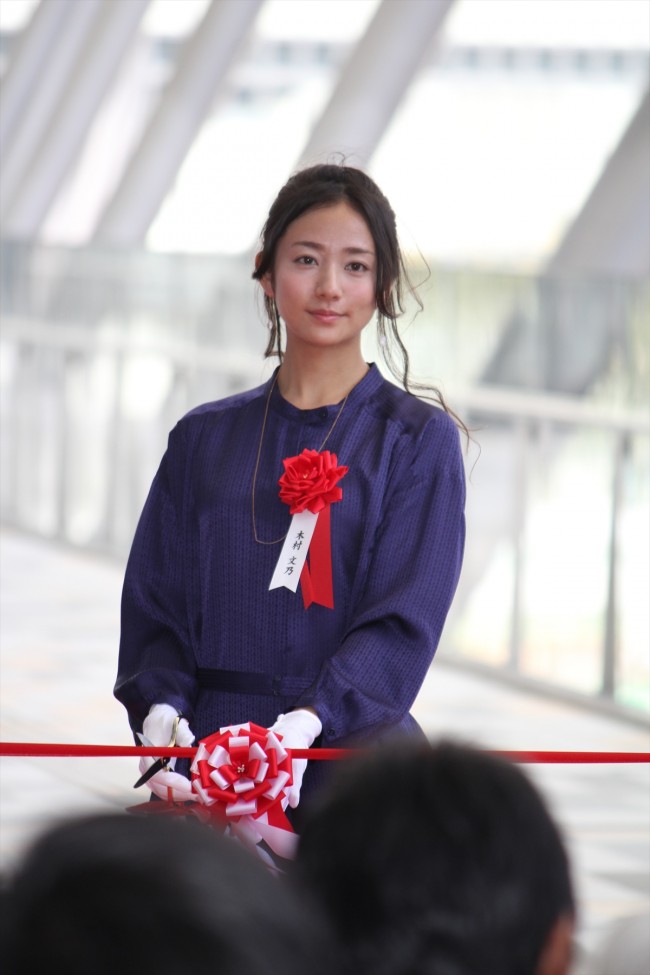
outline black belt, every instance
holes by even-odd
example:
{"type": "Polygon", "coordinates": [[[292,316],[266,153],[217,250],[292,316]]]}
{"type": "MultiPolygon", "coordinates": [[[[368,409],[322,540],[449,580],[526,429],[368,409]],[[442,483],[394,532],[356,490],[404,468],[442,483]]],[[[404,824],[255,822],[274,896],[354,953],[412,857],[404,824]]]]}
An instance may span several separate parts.
{"type": "Polygon", "coordinates": [[[216,669],[210,668],[197,668],[196,675],[199,686],[226,692],[254,694],[276,696],[297,696],[312,685],[315,678],[295,676],[275,676],[270,674],[216,669]]]}

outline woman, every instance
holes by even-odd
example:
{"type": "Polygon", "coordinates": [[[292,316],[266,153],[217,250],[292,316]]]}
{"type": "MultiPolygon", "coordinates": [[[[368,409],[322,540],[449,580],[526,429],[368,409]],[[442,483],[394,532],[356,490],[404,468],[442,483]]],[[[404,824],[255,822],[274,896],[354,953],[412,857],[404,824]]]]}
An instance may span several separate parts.
{"type": "MultiPolygon", "coordinates": [[[[139,523],[125,576],[119,670],[115,693],[128,710],[131,726],[154,744],[168,745],[176,725],[178,745],[192,744],[223,726],[249,720],[281,733],[286,747],[338,746],[399,732],[421,733],[409,712],[433,657],[460,573],[464,539],[464,475],[457,428],[439,393],[435,406],[390,383],[361,356],[361,332],[376,313],[382,346],[391,365],[391,335],[404,357],[403,381],[408,383],[408,360],[396,330],[404,278],[393,210],[369,176],[351,167],[324,164],[299,172],[283,187],[269,212],[253,277],[261,283],[271,332],[266,355],[278,354],[281,365],[262,387],[193,409],[174,429],[139,523]],[[322,491],[306,568],[299,566],[307,541],[293,515],[302,478],[322,491]]],[[[158,795],[191,798],[189,783],[179,772],[160,771],[147,782],[158,795]]],[[[326,763],[310,762],[302,795],[318,786],[326,763]]],[[[305,764],[295,763],[289,805],[297,807],[305,764]]]]}

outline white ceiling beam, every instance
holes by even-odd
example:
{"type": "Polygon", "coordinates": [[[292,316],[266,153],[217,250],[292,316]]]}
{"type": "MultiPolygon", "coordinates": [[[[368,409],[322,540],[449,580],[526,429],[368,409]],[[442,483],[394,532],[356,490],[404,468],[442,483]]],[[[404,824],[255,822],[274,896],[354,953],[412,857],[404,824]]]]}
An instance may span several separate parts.
{"type": "Polygon", "coordinates": [[[619,274],[628,275],[647,275],[650,270],[650,90],[646,91],[617,147],[610,157],[594,187],[548,264],[547,271],[554,272],[619,274]]]}
{"type": "Polygon", "coordinates": [[[0,143],[4,155],[8,150],[9,140],[18,127],[19,122],[26,117],[28,106],[42,78],[44,68],[49,58],[62,41],[62,30],[66,15],[74,0],[51,0],[51,2],[39,4],[25,28],[20,32],[11,51],[11,56],[0,84],[0,143]]]}
{"type": "Polygon", "coordinates": [[[73,0],[49,0],[40,4],[25,30],[22,41],[10,61],[2,88],[3,159],[0,186],[0,216],[4,218],[17,196],[21,184],[42,147],[56,111],[70,85],[76,66],[86,47],[94,23],[101,11],[102,0],[89,0],[80,6],[73,0]]]}
{"type": "Polygon", "coordinates": [[[121,181],[99,220],[94,239],[106,243],[129,246],[142,243],[168,192],[201,126],[212,107],[220,86],[240,53],[241,45],[251,28],[263,0],[213,0],[203,20],[185,46],[176,72],[124,173],[121,181]]]}
{"type": "Polygon", "coordinates": [[[337,152],[342,152],[358,165],[366,165],[371,157],[411,81],[422,64],[443,21],[455,0],[383,0],[365,33],[344,67],[329,102],[317,123],[301,155],[302,166],[324,161],[337,152]]]}
{"type": "MultiPolygon", "coordinates": [[[[86,0],[75,5],[66,21],[65,34],[77,27],[79,19],[87,18],[82,36],[82,49],[75,52],[74,64],[68,74],[63,95],[55,105],[43,139],[39,143],[14,198],[10,200],[4,220],[4,232],[7,236],[30,239],[36,236],[51,206],[75,162],[97,111],[112,82],[120,64],[128,49],[150,0],[130,0],[116,3],[112,0],[86,0]]],[[[47,88],[52,81],[47,70],[42,87],[47,88]]]]}

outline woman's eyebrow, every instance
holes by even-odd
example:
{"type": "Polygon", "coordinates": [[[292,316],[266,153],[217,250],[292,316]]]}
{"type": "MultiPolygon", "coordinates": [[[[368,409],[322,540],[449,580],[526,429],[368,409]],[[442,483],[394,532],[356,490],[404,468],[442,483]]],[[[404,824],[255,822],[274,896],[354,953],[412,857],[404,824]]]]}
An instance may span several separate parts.
{"type": "MultiPolygon", "coordinates": [[[[308,247],[322,252],[325,248],[324,245],[313,241],[305,240],[291,242],[291,247],[308,247]]],[[[364,254],[374,256],[374,250],[365,249],[360,247],[351,246],[343,248],[344,252],[350,254],[364,254]]]]}

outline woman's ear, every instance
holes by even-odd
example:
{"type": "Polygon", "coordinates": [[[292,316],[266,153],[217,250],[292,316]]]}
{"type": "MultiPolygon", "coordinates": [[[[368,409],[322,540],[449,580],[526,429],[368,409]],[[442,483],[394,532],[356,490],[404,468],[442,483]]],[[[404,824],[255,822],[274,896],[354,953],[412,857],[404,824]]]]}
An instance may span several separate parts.
{"type": "MultiPolygon", "coordinates": [[[[266,272],[259,280],[265,295],[270,298],[274,297],[271,272],[266,272]]],[[[263,254],[262,252],[258,252],[255,257],[255,268],[258,270],[262,260],[263,254]]]]}

